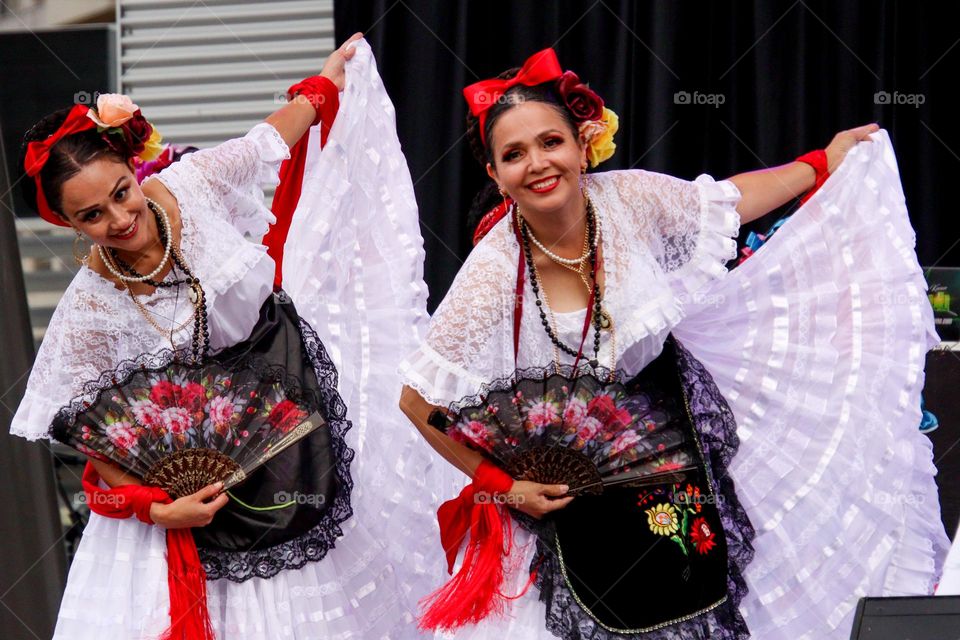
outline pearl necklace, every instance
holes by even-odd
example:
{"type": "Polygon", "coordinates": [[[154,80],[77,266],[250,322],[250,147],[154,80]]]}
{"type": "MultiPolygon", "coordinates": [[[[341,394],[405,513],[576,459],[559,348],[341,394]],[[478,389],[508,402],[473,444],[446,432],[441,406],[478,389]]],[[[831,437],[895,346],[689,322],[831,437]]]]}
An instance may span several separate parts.
{"type": "MultiPolygon", "coordinates": [[[[573,258],[565,258],[554,253],[547,248],[535,235],[529,225],[527,227],[530,239],[538,249],[546,255],[551,260],[559,264],[569,267],[578,267],[587,261],[590,255],[590,247],[585,233],[583,253],[579,257],[573,258]]],[[[522,213],[520,212],[519,203],[516,203],[517,214],[522,217],[522,213]]],[[[599,232],[599,219],[597,222],[599,232]]],[[[596,246],[596,238],[594,243],[596,246]]]]}
{"type": "Polygon", "coordinates": [[[145,198],[149,208],[154,211],[159,213],[164,229],[161,235],[165,235],[166,240],[165,244],[163,257],[155,269],[150,274],[139,276],[132,276],[124,275],[114,263],[108,251],[102,246],[98,244],[98,249],[101,259],[113,276],[122,282],[141,282],[152,279],[162,271],[170,257],[172,245],[172,239],[171,226],[168,214],[163,207],[151,199],[145,198]]]}

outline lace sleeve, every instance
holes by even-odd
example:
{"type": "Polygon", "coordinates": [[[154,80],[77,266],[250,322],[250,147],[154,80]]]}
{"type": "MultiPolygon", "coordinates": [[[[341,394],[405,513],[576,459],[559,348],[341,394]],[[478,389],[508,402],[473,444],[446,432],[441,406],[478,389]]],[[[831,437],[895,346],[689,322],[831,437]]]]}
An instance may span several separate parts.
{"type": "Polygon", "coordinates": [[[512,287],[515,280],[515,266],[511,268],[509,261],[495,246],[497,241],[489,237],[474,249],[431,319],[426,337],[415,352],[406,358],[400,368],[404,383],[418,391],[427,401],[443,407],[477,391],[480,386],[501,374],[499,369],[512,346],[506,344],[512,333],[505,327],[510,321],[514,294],[512,287]]]}
{"type": "Polygon", "coordinates": [[[691,182],[663,174],[645,171],[623,171],[599,174],[610,199],[615,200],[614,207],[623,209],[624,217],[634,233],[646,246],[667,277],[677,297],[693,294],[708,282],[726,274],[725,263],[736,256],[736,237],[739,231],[740,217],[735,208],[740,199],[740,192],[730,180],[716,181],[706,173],[691,182]]]}
{"type": "Polygon", "coordinates": [[[79,292],[73,287],[65,293],[52,318],[36,356],[24,396],[11,423],[11,433],[32,440],[48,437],[48,431],[56,412],[82,391],[84,384],[97,378],[115,362],[125,319],[119,318],[113,309],[102,306],[95,295],[79,292]]]}
{"type": "Polygon", "coordinates": [[[264,201],[263,185],[277,185],[281,161],[290,157],[288,146],[274,127],[266,122],[254,126],[244,137],[229,140],[214,147],[188,154],[156,176],[173,194],[183,208],[185,203],[196,204],[203,211],[211,211],[224,217],[243,233],[259,239],[276,220],[264,201]]]}

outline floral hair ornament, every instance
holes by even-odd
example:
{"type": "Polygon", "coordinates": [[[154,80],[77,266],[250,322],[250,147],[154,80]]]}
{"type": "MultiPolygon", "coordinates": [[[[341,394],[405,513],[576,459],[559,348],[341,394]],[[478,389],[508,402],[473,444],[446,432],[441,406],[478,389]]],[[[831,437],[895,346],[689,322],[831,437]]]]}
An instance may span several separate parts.
{"type": "Polygon", "coordinates": [[[594,167],[613,156],[616,148],[613,138],[619,128],[619,117],[611,109],[603,107],[601,119],[582,122],[578,128],[581,136],[586,144],[586,154],[591,167],[594,167]]]}
{"type": "MultiPolygon", "coordinates": [[[[605,107],[603,99],[579,79],[575,72],[561,70],[556,54],[553,49],[545,49],[531,56],[514,78],[485,80],[470,85],[464,89],[463,93],[471,112],[479,119],[481,140],[486,144],[484,132],[487,112],[511,87],[519,85],[530,86],[555,81],[557,92],[577,124],[578,132],[586,146],[586,156],[592,168],[612,157],[616,148],[613,139],[619,128],[619,118],[615,112],[605,107]]],[[[485,214],[475,229],[473,240],[475,246],[506,214],[510,204],[505,200],[503,204],[498,204],[485,214]]]]}
{"type": "Polygon", "coordinates": [[[620,125],[617,114],[604,106],[603,99],[579,79],[575,72],[562,70],[554,50],[549,48],[532,54],[513,78],[484,80],[465,87],[463,93],[471,112],[479,121],[481,141],[485,144],[485,123],[488,110],[511,88],[518,85],[533,86],[556,80],[556,90],[572,115],[587,146],[587,156],[592,168],[613,156],[616,146],[612,140],[620,125]]]}
{"type": "Polygon", "coordinates": [[[157,129],[145,119],[139,108],[128,96],[121,94],[99,94],[95,106],[88,109],[86,116],[95,123],[108,145],[123,155],[134,158],[142,162],[148,162],[157,158],[162,151],[162,137],[157,129]]]}
{"type": "Polygon", "coordinates": [[[97,100],[97,106],[74,105],[59,129],[44,140],[29,142],[24,162],[24,171],[35,181],[37,194],[37,208],[40,215],[46,221],[59,226],[71,226],[50,208],[42,188],[40,173],[48,160],[50,152],[54,145],[65,137],[96,128],[110,147],[125,157],[132,157],[147,161],[155,159],[162,149],[160,134],[142,115],[138,107],[126,96],[119,94],[100,94],[97,100]]]}
{"type": "Polygon", "coordinates": [[[619,127],[618,115],[610,109],[605,107],[603,99],[581,81],[573,71],[565,71],[557,82],[557,90],[578,125],[578,132],[586,144],[587,158],[592,168],[613,156],[616,146],[612,139],[619,127]]]}

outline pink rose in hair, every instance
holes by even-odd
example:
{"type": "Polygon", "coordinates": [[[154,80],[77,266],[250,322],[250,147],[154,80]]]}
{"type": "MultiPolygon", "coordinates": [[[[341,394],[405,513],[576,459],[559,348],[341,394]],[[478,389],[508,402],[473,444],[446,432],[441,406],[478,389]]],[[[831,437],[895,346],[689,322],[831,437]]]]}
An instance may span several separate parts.
{"type": "Polygon", "coordinates": [[[97,106],[95,112],[92,108],[87,115],[99,126],[109,128],[118,127],[132,118],[139,108],[128,96],[121,94],[100,94],[97,99],[97,106]]]}

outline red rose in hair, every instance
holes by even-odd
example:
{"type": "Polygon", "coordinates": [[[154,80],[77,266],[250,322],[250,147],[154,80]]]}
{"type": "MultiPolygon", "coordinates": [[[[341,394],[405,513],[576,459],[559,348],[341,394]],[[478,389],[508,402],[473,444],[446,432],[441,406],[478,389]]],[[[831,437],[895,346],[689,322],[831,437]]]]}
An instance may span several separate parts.
{"type": "Polygon", "coordinates": [[[565,71],[557,81],[557,89],[569,109],[577,121],[598,120],[602,118],[604,103],[600,97],[579,80],[578,76],[573,71],[565,71]]]}
{"type": "Polygon", "coordinates": [[[289,400],[283,400],[274,407],[267,419],[270,424],[284,432],[288,432],[298,425],[306,415],[295,403],[289,400]]]}
{"type": "Polygon", "coordinates": [[[150,395],[150,399],[162,409],[179,406],[179,402],[182,392],[182,388],[178,385],[168,381],[160,381],[151,388],[150,395]]]}
{"type": "Polygon", "coordinates": [[[103,137],[111,148],[125,156],[132,157],[142,153],[154,129],[138,109],[131,118],[114,129],[109,129],[103,133],[103,137]],[[119,128],[120,134],[114,132],[119,128]]]}

